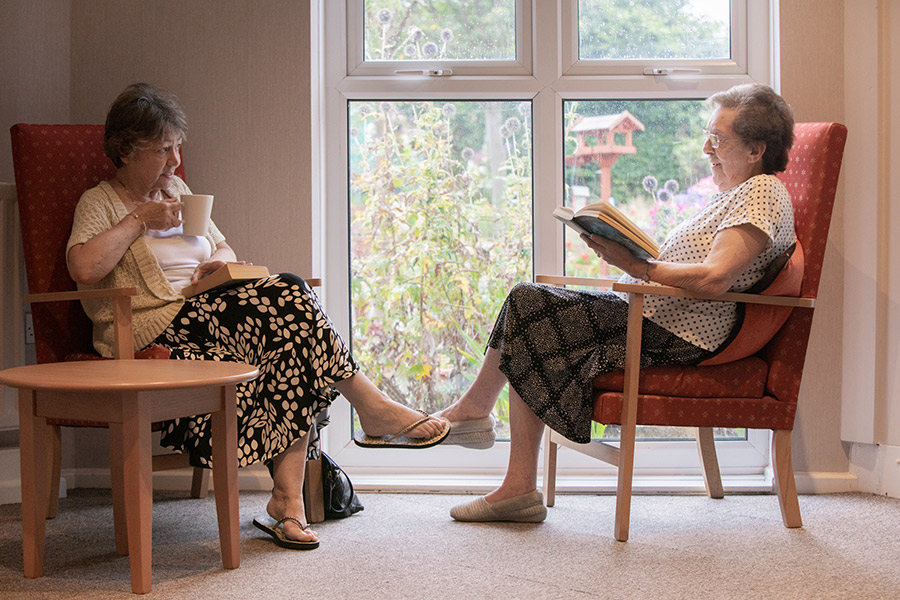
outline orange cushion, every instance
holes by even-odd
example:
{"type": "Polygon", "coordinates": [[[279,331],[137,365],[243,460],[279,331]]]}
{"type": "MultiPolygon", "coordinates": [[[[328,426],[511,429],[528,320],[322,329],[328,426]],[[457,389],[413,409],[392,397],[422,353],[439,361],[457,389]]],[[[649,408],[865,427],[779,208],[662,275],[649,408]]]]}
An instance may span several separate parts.
{"type": "MultiPolygon", "coordinates": [[[[792,311],[792,307],[766,305],[746,303],[738,306],[743,306],[743,318],[736,333],[726,345],[713,356],[700,363],[702,367],[730,362],[753,355],[766,345],[784,324],[792,311]]],[[[762,295],[799,296],[804,272],[804,256],[802,247],[798,241],[794,250],[771,284],[759,291],[752,292],[762,295]]]]}

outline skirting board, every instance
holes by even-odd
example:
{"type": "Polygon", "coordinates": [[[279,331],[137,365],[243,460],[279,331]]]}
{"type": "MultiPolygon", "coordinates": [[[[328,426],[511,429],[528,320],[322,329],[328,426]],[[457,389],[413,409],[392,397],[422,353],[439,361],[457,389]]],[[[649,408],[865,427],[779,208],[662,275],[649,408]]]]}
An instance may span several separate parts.
{"type": "MultiPolygon", "coordinates": [[[[20,467],[20,460],[19,449],[15,447],[0,449],[0,504],[17,504],[21,502],[20,467]]],[[[64,478],[61,478],[59,497],[63,499],[66,495],[66,482],[64,478]]]]}
{"type": "MultiPolygon", "coordinates": [[[[111,488],[109,469],[101,468],[73,469],[63,471],[64,478],[72,483],[69,488],[111,488]]],[[[239,490],[268,491],[272,489],[272,481],[265,466],[261,464],[238,469],[238,482],[239,490]]],[[[153,488],[161,490],[190,490],[193,472],[191,469],[176,469],[167,471],[155,472],[153,476],[153,488]]],[[[209,477],[210,489],[214,489],[213,478],[209,477]]]]}
{"type": "MultiPolygon", "coordinates": [[[[446,477],[420,477],[404,478],[401,482],[395,477],[383,476],[377,481],[371,476],[354,477],[354,485],[360,491],[374,491],[434,493],[463,493],[484,492],[496,486],[496,481],[480,481],[477,476],[460,478],[456,481],[448,481],[446,477]]],[[[857,476],[851,473],[811,472],[797,472],[795,476],[798,492],[802,494],[820,494],[859,491],[870,491],[860,485],[857,476]]],[[[636,478],[635,493],[703,493],[701,480],[669,478],[661,485],[658,478],[636,478]]],[[[72,488],[110,488],[109,470],[101,468],[63,470],[63,480],[72,488]]],[[[239,490],[270,491],[273,483],[265,467],[260,465],[238,469],[239,490]]],[[[153,480],[155,489],[178,490],[190,490],[192,473],[188,468],[154,473],[153,480]]],[[[558,482],[560,493],[614,493],[615,485],[612,479],[607,489],[595,479],[588,484],[568,478],[558,482]]],[[[762,482],[737,477],[733,478],[723,477],[726,493],[757,493],[768,490],[762,482]]],[[[15,499],[8,500],[0,495],[0,503],[19,502],[18,467],[12,480],[5,482],[15,487],[15,499]]],[[[4,482],[0,480],[0,490],[5,489],[4,482]]],[[[64,498],[64,487],[60,493],[64,498]]]]}

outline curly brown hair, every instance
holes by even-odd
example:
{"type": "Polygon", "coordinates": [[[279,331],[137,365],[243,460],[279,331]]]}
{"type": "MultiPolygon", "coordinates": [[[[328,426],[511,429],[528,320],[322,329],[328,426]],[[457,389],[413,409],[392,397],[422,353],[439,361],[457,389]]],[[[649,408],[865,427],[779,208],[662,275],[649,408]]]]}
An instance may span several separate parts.
{"type": "Polygon", "coordinates": [[[721,107],[739,111],[733,123],[734,132],[746,143],[764,142],[767,146],[762,159],[763,172],[767,174],[773,174],[785,170],[789,160],[789,152],[793,143],[794,116],[790,105],[769,86],[758,84],[742,84],[712,95],[707,101],[707,105],[712,108],[721,107]]]}
{"type": "Polygon", "coordinates": [[[113,102],[107,114],[103,144],[104,152],[118,168],[123,166],[123,159],[136,151],[144,149],[165,138],[167,134],[177,135],[183,142],[187,132],[187,118],[174,94],[145,83],[137,83],[128,86],[113,102]]]}

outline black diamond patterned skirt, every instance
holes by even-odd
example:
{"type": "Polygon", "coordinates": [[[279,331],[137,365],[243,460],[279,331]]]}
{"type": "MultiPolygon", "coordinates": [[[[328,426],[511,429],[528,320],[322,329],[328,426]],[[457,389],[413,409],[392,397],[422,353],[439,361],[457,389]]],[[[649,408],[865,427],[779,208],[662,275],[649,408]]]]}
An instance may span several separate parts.
{"type": "MultiPolygon", "coordinates": [[[[612,292],[580,291],[523,282],[513,288],[500,311],[488,345],[500,352],[500,369],[523,400],[544,423],[567,438],[579,443],[590,442],[591,417],[593,413],[592,382],[597,375],[608,372],[624,370],[628,303],[612,292]]],[[[697,364],[711,353],[680,338],[645,318],[643,322],[641,367],[697,364]]]]}

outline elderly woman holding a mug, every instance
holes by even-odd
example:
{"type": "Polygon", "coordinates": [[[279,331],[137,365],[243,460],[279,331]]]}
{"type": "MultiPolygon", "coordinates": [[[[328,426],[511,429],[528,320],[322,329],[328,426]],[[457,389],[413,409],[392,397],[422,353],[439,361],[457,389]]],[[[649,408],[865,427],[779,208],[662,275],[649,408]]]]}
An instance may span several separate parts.
{"type": "MultiPolygon", "coordinates": [[[[253,521],[283,547],[305,549],[317,547],[318,538],[305,521],[302,493],[308,434],[317,417],[340,391],[357,410],[362,430],[354,441],[364,446],[427,447],[441,442],[449,432],[449,424],[392,401],[363,375],[308,285],[298,276],[283,274],[210,290],[185,299],[180,290],[238,257],[211,220],[204,235],[185,235],[182,229],[180,196],[191,193],[186,184],[175,175],[186,130],[186,118],[174,96],[144,83],[127,87],[112,104],[106,120],[104,151],[116,167],[115,177],[85,192],[78,203],[67,251],[70,274],[82,289],[136,286],[141,292],[133,301],[133,325],[136,350],[155,343],[169,349],[174,359],[233,360],[258,366],[260,377],[238,387],[239,466],[265,461],[272,473],[274,485],[266,516],[253,521]]],[[[162,434],[162,445],[188,454],[194,466],[212,466],[208,417],[200,416],[168,422],[162,434]]],[[[106,300],[85,300],[82,305],[94,324],[94,346],[103,356],[112,356],[112,305],[106,300]]]]}

